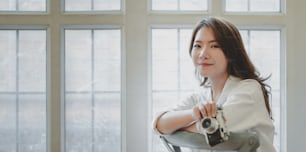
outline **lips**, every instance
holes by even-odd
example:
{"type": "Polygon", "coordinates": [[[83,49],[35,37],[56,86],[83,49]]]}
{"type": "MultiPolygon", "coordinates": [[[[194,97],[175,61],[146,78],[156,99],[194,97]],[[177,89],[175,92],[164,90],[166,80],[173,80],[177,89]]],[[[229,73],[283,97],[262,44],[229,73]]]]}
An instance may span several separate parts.
{"type": "Polygon", "coordinates": [[[206,66],[210,66],[214,64],[210,63],[199,63],[200,66],[204,66],[205,67],[206,66]]]}

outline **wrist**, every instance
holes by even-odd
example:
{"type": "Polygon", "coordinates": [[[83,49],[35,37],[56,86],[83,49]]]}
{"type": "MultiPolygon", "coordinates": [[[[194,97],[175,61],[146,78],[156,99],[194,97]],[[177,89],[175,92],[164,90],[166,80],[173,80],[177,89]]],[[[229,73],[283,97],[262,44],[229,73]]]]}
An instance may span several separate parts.
{"type": "Polygon", "coordinates": [[[200,121],[201,119],[200,111],[199,110],[197,106],[193,107],[191,114],[191,117],[193,121],[200,121]]]}

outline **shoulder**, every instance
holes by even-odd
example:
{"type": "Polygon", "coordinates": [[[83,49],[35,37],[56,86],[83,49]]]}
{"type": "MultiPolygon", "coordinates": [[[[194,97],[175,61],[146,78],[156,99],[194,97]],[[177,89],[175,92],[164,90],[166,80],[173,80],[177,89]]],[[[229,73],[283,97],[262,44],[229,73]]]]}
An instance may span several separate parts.
{"type": "Polygon", "coordinates": [[[229,78],[233,80],[230,81],[233,81],[232,90],[234,92],[244,92],[248,94],[251,94],[257,92],[261,92],[261,86],[259,82],[257,80],[253,79],[241,79],[233,77],[229,78]]]}
{"type": "Polygon", "coordinates": [[[262,91],[260,83],[257,80],[253,79],[241,79],[233,77],[230,77],[230,87],[226,90],[228,90],[227,101],[233,102],[237,102],[240,101],[246,103],[252,104],[256,103],[256,101],[260,100],[264,100],[262,91]]]}

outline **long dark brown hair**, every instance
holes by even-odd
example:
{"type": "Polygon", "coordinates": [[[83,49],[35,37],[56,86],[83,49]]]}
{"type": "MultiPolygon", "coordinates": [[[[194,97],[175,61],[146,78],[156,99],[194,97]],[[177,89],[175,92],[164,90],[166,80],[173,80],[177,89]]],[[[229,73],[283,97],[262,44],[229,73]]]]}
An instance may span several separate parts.
{"type": "MultiPolygon", "coordinates": [[[[271,118],[271,109],[269,104],[270,86],[264,82],[271,76],[264,78],[260,77],[260,75],[253,64],[248,56],[246,51],[239,31],[235,25],[226,20],[222,18],[214,17],[207,17],[200,21],[196,26],[193,31],[189,49],[189,54],[191,55],[193,48],[195,37],[198,31],[203,27],[207,27],[211,28],[213,32],[217,42],[218,42],[226,58],[228,63],[227,70],[228,74],[243,79],[254,79],[260,83],[265,102],[266,108],[271,118]]],[[[207,78],[203,78],[197,70],[196,72],[197,78],[201,81],[200,86],[206,86],[208,82],[207,78]]]]}

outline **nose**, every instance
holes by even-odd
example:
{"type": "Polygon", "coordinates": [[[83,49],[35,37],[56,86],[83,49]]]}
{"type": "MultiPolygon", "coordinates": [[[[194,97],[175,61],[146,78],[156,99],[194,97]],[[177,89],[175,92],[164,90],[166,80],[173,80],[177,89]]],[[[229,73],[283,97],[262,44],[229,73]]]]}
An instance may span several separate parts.
{"type": "Polygon", "coordinates": [[[204,45],[200,51],[199,56],[199,58],[206,58],[207,52],[207,47],[205,46],[204,45]]]}

